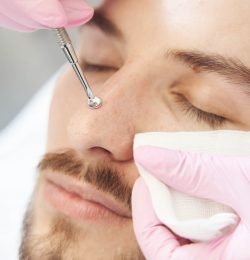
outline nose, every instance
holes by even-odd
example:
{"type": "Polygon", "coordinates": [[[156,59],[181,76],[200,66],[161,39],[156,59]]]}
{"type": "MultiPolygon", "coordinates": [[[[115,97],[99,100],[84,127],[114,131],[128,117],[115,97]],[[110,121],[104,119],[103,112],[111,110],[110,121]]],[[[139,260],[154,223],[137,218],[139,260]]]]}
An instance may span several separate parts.
{"type": "MultiPolygon", "coordinates": [[[[128,81],[127,73],[121,73],[105,83],[102,88],[102,93],[98,95],[102,97],[103,103],[101,108],[95,110],[91,110],[82,106],[75,112],[71,119],[67,129],[70,143],[72,146],[86,155],[92,156],[96,156],[101,159],[106,158],[119,161],[127,161],[133,159],[133,138],[135,134],[140,116],[138,114],[138,107],[140,102],[144,102],[142,98],[138,98],[140,91],[136,91],[136,87],[132,86],[131,82],[136,82],[130,77],[128,81]]],[[[137,78],[137,84],[139,84],[137,78]]]]}

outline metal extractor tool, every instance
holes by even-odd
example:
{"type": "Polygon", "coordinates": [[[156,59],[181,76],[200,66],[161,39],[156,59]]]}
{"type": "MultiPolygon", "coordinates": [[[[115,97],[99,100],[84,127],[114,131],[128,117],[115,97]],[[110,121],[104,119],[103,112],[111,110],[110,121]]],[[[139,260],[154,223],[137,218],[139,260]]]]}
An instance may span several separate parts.
{"type": "Polygon", "coordinates": [[[95,109],[100,107],[102,103],[102,100],[98,97],[94,96],[93,92],[92,92],[86,79],[78,62],[78,59],[72,43],[70,38],[65,28],[57,28],[52,30],[56,31],[55,32],[57,36],[58,42],[66,57],[69,62],[72,66],[75,72],[83,87],[88,99],[88,106],[91,108],[95,109]]]}

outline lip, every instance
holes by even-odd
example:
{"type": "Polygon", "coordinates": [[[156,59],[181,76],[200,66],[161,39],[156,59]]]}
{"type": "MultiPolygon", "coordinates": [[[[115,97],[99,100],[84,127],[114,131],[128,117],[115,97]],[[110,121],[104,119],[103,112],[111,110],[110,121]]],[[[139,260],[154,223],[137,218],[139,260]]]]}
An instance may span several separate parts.
{"type": "Polygon", "coordinates": [[[54,208],[64,214],[75,219],[86,220],[104,220],[116,217],[117,218],[131,218],[131,213],[129,209],[125,208],[118,202],[113,198],[98,190],[93,186],[87,183],[79,183],[75,180],[67,176],[60,175],[53,172],[53,174],[45,174],[45,178],[44,193],[45,198],[52,206],[54,208]]]}

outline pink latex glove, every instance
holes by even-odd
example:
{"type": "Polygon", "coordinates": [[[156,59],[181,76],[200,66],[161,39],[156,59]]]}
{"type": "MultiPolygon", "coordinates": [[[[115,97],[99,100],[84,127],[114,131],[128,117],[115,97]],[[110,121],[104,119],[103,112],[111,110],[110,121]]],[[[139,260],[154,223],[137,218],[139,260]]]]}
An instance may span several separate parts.
{"type": "Polygon", "coordinates": [[[86,4],[84,0],[0,0],[0,27],[2,27],[14,30],[26,32],[34,31],[38,29],[48,28],[69,27],[80,25],[86,23],[93,15],[93,9],[86,4]]]}
{"type": "Polygon", "coordinates": [[[250,158],[248,157],[237,157],[213,156],[200,153],[187,153],[148,146],[143,146],[136,149],[134,154],[135,162],[160,180],[176,190],[196,197],[205,198],[230,206],[240,216],[240,221],[235,230],[229,235],[218,240],[207,243],[183,243],[166,227],[160,222],[155,214],[152,206],[149,192],[143,180],[139,178],[134,185],[132,197],[132,207],[134,228],[138,242],[147,260],[194,260],[206,259],[211,260],[249,260],[250,256],[250,158]]]}

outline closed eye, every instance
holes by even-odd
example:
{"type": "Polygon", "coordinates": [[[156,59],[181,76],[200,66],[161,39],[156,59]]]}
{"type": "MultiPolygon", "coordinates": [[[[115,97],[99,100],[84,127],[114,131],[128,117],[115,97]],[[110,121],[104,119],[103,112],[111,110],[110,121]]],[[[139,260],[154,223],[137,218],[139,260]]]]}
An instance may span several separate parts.
{"type": "Polygon", "coordinates": [[[207,124],[214,129],[216,129],[222,126],[227,120],[225,117],[208,112],[202,110],[196,107],[189,102],[183,95],[177,94],[176,99],[177,102],[181,105],[182,109],[185,113],[187,115],[190,117],[194,118],[198,123],[203,122],[207,124]]]}
{"type": "Polygon", "coordinates": [[[85,62],[81,65],[83,66],[83,70],[87,72],[100,73],[106,72],[105,73],[109,72],[113,72],[118,69],[116,68],[111,66],[99,64],[94,64],[86,62],[85,62]]]}

